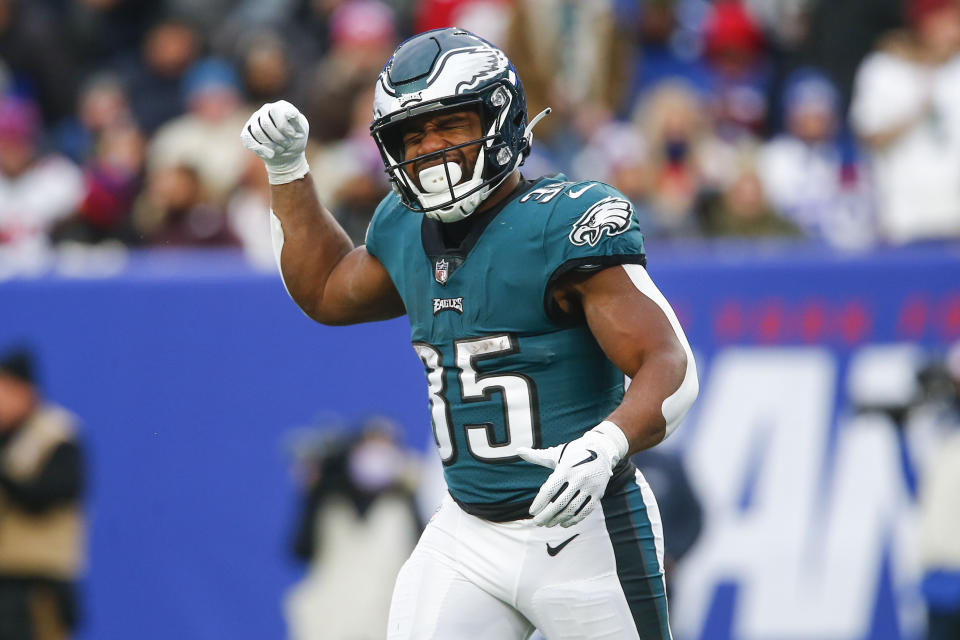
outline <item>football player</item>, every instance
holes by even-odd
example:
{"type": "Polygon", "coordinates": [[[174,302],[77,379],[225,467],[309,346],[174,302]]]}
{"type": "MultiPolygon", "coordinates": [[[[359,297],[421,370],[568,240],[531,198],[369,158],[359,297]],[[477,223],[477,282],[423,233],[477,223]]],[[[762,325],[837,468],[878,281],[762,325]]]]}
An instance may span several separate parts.
{"type": "Polygon", "coordinates": [[[389,639],[498,640],[527,638],[537,626],[549,639],[670,638],[663,573],[662,530],[654,495],[627,456],[658,443],[676,427],[699,390],[694,360],[676,316],[646,272],[643,239],[629,202],[612,187],[595,181],[572,183],[559,176],[528,179],[518,171],[531,146],[534,121],[528,123],[524,91],[515,70],[502,51],[469,32],[451,28],[422,33],[401,44],[378,76],[371,129],[394,190],[376,207],[364,245],[356,248],[316,198],[304,152],[309,124],[295,107],[283,101],[262,106],[241,132],[244,145],[264,160],[272,188],[272,232],[285,287],[300,307],[319,323],[338,325],[409,316],[412,344],[425,369],[434,435],[450,492],[401,571],[395,585],[387,635],[389,639]],[[625,392],[624,373],[633,380],[625,392]]]}

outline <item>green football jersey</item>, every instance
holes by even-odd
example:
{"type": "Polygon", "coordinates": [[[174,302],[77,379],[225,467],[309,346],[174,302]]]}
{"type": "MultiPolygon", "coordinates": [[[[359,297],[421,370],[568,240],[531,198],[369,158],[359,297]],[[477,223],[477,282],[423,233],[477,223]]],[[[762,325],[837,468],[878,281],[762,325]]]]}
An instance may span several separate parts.
{"type": "Polygon", "coordinates": [[[623,398],[624,376],[605,356],[583,319],[566,317],[556,306],[550,293],[560,277],[572,270],[593,270],[615,264],[644,263],[643,238],[628,200],[612,187],[598,182],[569,183],[562,175],[524,183],[493,209],[472,215],[468,233],[457,248],[445,245],[443,224],[407,210],[392,193],[379,204],[367,233],[367,250],[385,266],[403,301],[409,318],[412,344],[425,367],[433,429],[450,494],[469,511],[480,515],[521,517],[551,470],[521,460],[516,454],[517,447],[549,447],[573,440],[606,418],[623,398]]]}

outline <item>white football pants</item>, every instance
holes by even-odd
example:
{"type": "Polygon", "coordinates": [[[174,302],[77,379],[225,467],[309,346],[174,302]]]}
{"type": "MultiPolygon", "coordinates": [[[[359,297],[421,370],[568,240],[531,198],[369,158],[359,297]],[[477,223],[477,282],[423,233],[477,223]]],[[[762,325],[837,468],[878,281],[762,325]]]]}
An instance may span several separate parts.
{"type": "Polygon", "coordinates": [[[387,640],[525,640],[537,627],[548,640],[670,640],[663,569],[663,541],[660,517],[654,496],[639,470],[633,482],[603,498],[599,507],[580,523],[569,528],[535,526],[530,519],[495,524],[466,513],[448,496],[427,526],[415,550],[401,569],[394,589],[389,618],[387,640]]]}

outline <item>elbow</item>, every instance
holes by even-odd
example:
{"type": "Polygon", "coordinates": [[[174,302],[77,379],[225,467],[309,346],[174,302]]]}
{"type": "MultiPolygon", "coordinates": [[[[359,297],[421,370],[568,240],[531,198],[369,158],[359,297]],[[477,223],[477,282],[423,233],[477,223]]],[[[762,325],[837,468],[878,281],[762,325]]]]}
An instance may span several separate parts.
{"type": "Polygon", "coordinates": [[[668,434],[666,423],[662,424],[658,424],[648,427],[644,436],[643,441],[642,450],[656,445],[665,440],[668,434]]]}
{"type": "Polygon", "coordinates": [[[313,321],[326,326],[343,326],[351,323],[342,310],[325,300],[322,291],[288,286],[287,290],[290,297],[304,314],[313,321]]]}
{"type": "Polygon", "coordinates": [[[337,327],[342,326],[346,326],[354,323],[350,321],[338,318],[328,317],[322,318],[314,318],[315,321],[325,326],[337,327]]]}
{"type": "Polygon", "coordinates": [[[327,326],[344,326],[354,323],[350,319],[328,308],[319,305],[311,307],[300,305],[305,314],[317,323],[327,326]]]}

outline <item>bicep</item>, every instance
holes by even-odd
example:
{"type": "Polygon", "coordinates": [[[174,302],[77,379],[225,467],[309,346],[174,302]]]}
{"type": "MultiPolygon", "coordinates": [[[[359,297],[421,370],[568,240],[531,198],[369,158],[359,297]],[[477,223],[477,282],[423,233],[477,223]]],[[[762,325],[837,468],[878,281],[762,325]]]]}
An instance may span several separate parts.
{"type": "Polygon", "coordinates": [[[694,357],[676,315],[642,266],[631,264],[606,269],[583,281],[577,288],[586,320],[594,336],[607,356],[632,382],[619,407],[610,416],[611,420],[622,427],[628,424],[634,424],[632,442],[637,449],[654,445],[675,429],[697,396],[699,388],[694,357]]]}
{"type": "Polygon", "coordinates": [[[578,284],[575,289],[587,323],[606,356],[625,374],[632,379],[620,405],[607,418],[624,429],[634,451],[654,446],[675,429],[697,396],[699,389],[696,366],[690,347],[675,314],[642,266],[631,264],[604,269],[578,284]]]}
{"type": "Polygon", "coordinates": [[[592,275],[575,286],[580,306],[592,333],[608,358],[625,374],[632,377],[651,354],[668,353],[678,357],[684,357],[686,340],[672,310],[640,265],[627,265],[607,268],[592,275]]]}
{"type": "Polygon", "coordinates": [[[384,320],[400,316],[405,313],[403,303],[386,269],[379,260],[368,252],[365,246],[360,246],[347,253],[330,273],[322,298],[316,306],[318,314],[313,316],[325,324],[339,325],[384,320]]]}

